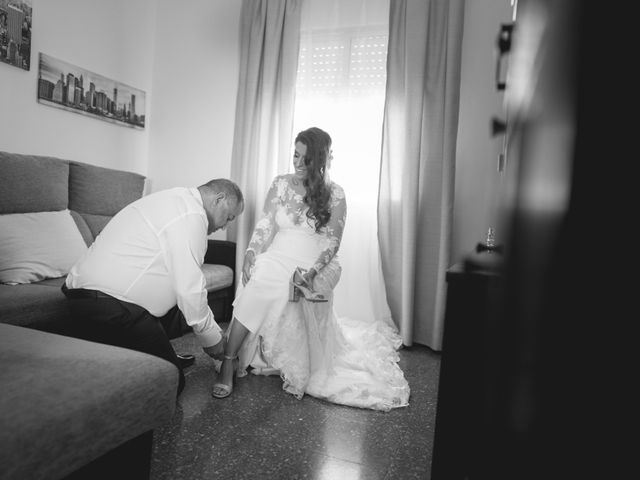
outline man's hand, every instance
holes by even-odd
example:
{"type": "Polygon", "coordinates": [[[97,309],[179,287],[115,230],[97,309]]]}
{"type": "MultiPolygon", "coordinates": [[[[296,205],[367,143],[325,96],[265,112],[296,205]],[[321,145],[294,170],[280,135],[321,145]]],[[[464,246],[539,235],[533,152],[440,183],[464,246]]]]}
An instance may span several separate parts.
{"type": "Polygon", "coordinates": [[[209,347],[203,347],[203,351],[213,358],[222,361],[224,357],[224,353],[226,342],[224,336],[217,344],[209,347]]]}
{"type": "Polygon", "coordinates": [[[253,268],[255,261],[255,255],[253,251],[248,251],[245,255],[242,271],[242,281],[244,286],[248,282],[251,276],[251,272],[253,268]]]}

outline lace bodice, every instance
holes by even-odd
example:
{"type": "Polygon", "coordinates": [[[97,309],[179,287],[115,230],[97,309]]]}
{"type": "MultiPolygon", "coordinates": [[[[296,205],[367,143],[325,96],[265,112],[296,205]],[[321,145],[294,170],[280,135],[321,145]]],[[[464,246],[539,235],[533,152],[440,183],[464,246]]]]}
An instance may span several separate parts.
{"type": "Polygon", "coordinates": [[[305,216],[309,207],[303,201],[305,190],[300,181],[297,186],[294,182],[295,177],[291,174],[275,176],[266,197],[262,217],[255,226],[247,251],[252,251],[257,255],[268,249],[278,231],[283,228],[302,228],[308,230],[310,234],[315,234],[323,237],[323,249],[312,267],[318,272],[327,265],[339,250],[346,219],[346,201],[343,189],[337,183],[331,182],[330,221],[316,234],[313,220],[305,216]]]}

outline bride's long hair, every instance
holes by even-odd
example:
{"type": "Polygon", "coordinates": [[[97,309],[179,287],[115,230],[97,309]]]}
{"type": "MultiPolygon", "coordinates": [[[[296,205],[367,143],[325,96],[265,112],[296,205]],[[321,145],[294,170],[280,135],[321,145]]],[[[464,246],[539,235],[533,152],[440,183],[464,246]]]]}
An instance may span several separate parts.
{"type": "Polygon", "coordinates": [[[329,222],[331,216],[330,207],[331,194],[327,163],[327,159],[333,141],[328,133],[317,127],[312,127],[298,133],[294,143],[300,142],[306,145],[307,149],[304,161],[307,168],[307,175],[303,183],[307,193],[302,200],[309,206],[306,216],[315,223],[316,233],[329,222]]]}

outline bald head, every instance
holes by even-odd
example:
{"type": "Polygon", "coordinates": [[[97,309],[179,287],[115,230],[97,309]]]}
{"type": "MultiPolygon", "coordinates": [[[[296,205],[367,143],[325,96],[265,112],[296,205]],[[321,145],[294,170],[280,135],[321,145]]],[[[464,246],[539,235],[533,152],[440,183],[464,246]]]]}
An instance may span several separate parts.
{"type": "Polygon", "coordinates": [[[203,205],[206,212],[209,224],[208,233],[210,234],[217,230],[226,228],[227,224],[232,221],[241,214],[244,208],[244,200],[243,195],[239,187],[233,181],[222,178],[209,180],[210,181],[198,187],[200,193],[203,201],[203,205]]]}

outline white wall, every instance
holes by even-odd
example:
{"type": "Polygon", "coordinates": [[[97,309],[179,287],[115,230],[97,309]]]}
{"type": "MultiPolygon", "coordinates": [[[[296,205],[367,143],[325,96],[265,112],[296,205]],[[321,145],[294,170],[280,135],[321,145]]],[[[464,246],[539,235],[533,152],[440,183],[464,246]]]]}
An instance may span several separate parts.
{"type": "Polygon", "coordinates": [[[241,2],[225,0],[189,0],[178,3],[172,0],[158,0],[156,55],[153,73],[154,98],[151,107],[153,122],[151,127],[149,175],[152,191],[178,186],[195,186],[217,177],[230,177],[231,159],[239,68],[239,29],[241,2]]]}
{"type": "Polygon", "coordinates": [[[147,111],[151,95],[151,81],[155,31],[155,0],[65,0],[47,1],[33,0],[31,67],[29,72],[0,62],[0,150],[19,153],[51,155],[107,167],[129,170],[147,175],[150,118],[145,129],[139,130],[37,103],[37,86],[39,51],[43,53],[146,92],[147,111]]]}
{"type": "MultiPolygon", "coordinates": [[[[240,39],[239,33],[241,2],[225,0],[189,0],[178,3],[172,0],[158,0],[156,55],[153,73],[154,98],[151,105],[153,121],[150,131],[150,157],[148,174],[151,192],[176,186],[197,186],[213,178],[230,176],[236,100],[239,73],[240,39]]],[[[213,233],[212,238],[226,239],[226,231],[213,233]]]]}
{"type": "MultiPolygon", "coordinates": [[[[460,107],[457,146],[455,194],[452,252],[452,263],[456,263],[475,248],[476,243],[484,241],[488,227],[495,228],[501,176],[497,171],[497,160],[502,147],[502,136],[491,137],[490,120],[494,116],[504,119],[503,103],[505,94],[495,89],[495,71],[497,55],[497,39],[501,24],[511,22],[512,9],[510,0],[466,1],[462,53],[460,107]]],[[[497,241],[500,242],[502,232],[496,231],[497,241]]]]}

